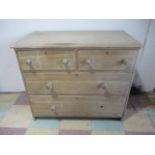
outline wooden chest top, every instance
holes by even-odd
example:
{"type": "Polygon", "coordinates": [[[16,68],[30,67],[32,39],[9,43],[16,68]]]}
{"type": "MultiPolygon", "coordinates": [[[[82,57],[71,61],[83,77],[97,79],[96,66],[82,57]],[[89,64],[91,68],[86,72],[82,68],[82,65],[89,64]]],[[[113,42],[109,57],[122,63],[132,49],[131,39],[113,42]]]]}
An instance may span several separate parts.
{"type": "Polygon", "coordinates": [[[16,49],[25,48],[140,48],[142,45],[137,41],[127,34],[126,32],[122,31],[46,31],[40,32],[42,31],[37,31],[27,35],[15,43],[12,47],[16,49]]]}

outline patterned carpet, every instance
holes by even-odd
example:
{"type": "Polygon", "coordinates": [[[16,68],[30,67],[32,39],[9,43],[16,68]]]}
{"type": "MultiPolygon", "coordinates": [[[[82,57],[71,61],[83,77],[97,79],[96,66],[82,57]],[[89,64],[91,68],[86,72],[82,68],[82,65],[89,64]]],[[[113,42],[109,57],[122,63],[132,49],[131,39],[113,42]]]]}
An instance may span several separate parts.
{"type": "Polygon", "coordinates": [[[148,95],[134,96],[130,97],[125,115],[122,121],[121,120],[103,119],[56,119],[48,118],[50,119],[45,118],[39,119],[34,120],[32,117],[30,107],[25,93],[16,93],[12,94],[0,94],[0,135],[22,135],[26,134],[31,135],[58,135],[56,134],[63,135],[91,135],[89,134],[96,135],[125,135],[123,134],[132,135],[155,135],[155,100],[154,96],[148,95]]]}

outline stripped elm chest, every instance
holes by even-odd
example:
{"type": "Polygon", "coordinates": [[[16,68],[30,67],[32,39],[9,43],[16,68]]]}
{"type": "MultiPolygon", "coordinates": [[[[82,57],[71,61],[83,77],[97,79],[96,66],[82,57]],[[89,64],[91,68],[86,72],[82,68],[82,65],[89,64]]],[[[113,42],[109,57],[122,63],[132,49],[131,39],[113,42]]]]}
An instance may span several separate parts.
{"type": "Polygon", "coordinates": [[[122,117],[127,103],[132,83],[138,51],[141,46],[142,45],[122,31],[86,31],[60,32],[34,32],[26,36],[14,44],[13,47],[15,50],[25,85],[26,91],[28,95],[33,116],[36,117],[103,117],[118,118],[122,117]]]}

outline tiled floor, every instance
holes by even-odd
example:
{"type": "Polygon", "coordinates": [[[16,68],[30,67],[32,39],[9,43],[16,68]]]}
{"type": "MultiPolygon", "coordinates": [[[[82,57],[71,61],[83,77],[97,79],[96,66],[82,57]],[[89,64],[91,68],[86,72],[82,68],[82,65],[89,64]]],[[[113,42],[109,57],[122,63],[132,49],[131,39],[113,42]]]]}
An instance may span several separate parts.
{"type": "Polygon", "coordinates": [[[56,134],[63,135],[91,135],[89,134],[98,135],[125,135],[123,134],[132,135],[150,135],[155,134],[155,94],[152,94],[130,97],[125,115],[122,121],[121,120],[99,119],[56,119],[48,118],[50,119],[45,118],[33,120],[27,97],[24,93],[15,94],[0,94],[0,135],[21,135],[25,134],[34,135],[58,135],[56,134]]]}

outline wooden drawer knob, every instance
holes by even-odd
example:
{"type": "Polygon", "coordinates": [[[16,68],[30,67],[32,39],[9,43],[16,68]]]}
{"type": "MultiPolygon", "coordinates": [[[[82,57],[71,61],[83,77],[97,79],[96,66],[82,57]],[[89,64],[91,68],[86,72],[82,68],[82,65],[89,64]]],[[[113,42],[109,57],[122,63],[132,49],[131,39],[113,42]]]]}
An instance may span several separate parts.
{"type": "Polygon", "coordinates": [[[70,60],[66,58],[65,57],[62,61],[62,62],[64,65],[67,71],[70,72],[69,66],[70,60]]]}
{"type": "Polygon", "coordinates": [[[48,81],[46,85],[46,88],[49,90],[53,90],[53,85],[52,81],[48,81]]]}
{"type": "Polygon", "coordinates": [[[27,65],[32,66],[32,60],[31,59],[27,59],[26,62],[27,65]]]}
{"type": "Polygon", "coordinates": [[[121,64],[126,66],[126,70],[130,72],[130,68],[129,61],[128,59],[122,59],[120,62],[121,64]]]}
{"type": "Polygon", "coordinates": [[[87,58],[88,59],[85,59],[84,63],[88,65],[90,71],[93,72],[94,72],[94,70],[92,64],[91,59],[87,58]]]}
{"type": "Polygon", "coordinates": [[[99,82],[98,85],[99,87],[103,89],[107,89],[107,84],[103,82],[99,82]]]}
{"type": "Polygon", "coordinates": [[[127,59],[123,59],[119,62],[122,64],[128,65],[126,64],[128,64],[128,60],[127,59]]]}
{"type": "Polygon", "coordinates": [[[69,64],[69,59],[65,58],[62,60],[62,62],[65,66],[69,64]]]}
{"type": "Polygon", "coordinates": [[[89,58],[85,60],[85,63],[89,65],[91,65],[91,60],[89,58]]]}
{"type": "Polygon", "coordinates": [[[50,110],[53,111],[55,111],[55,105],[51,105],[53,106],[50,106],[50,110]]]}
{"type": "Polygon", "coordinates": [[[111,95],[107,84],[103,82],[99,82],[99,87],[103,89],[104,91],[104,95],[108,97],[112,96],[111,95]]]}

